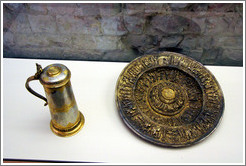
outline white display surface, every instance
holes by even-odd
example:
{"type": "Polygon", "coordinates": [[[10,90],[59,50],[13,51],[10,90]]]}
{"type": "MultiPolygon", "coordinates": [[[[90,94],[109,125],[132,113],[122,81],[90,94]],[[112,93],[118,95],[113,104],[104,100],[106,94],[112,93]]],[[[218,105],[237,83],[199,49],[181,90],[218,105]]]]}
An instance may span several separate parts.
{"type": "MultiPolygon", "coordinates": [[[[12,59],[3,58],[2,97],[2,108],[3,158],[8,159],[52,160],[61,161],[97,162],[116,163],[160,163],[164,164],[181,163],[244,163],[244,133],[243,86],[243,67],[228,67],[206,66],[215,76],[220,84],[224,94],[225,102],[225,109],[221,122],[213,134],[203,141],[193,146],[186,148],[166,148],[154,145],[145,141],[129,130],[122,120],[116,107],[115,100],[115,88],[118,77],[123,69],[129,63],[74,61],[48,60],[12,59]],[[49,125],[51,119],[48,106],[44,107],[44,101],[34,96],[27,91],[25,87],[26,80],[29,76],[34,75],[36,71],[36,67],[35,63],[39,63],[43,68],[50,64],[57,63],[61,63],[68,67],[72,73],[71,82],[78,107],[85,117],[85,125],[79,133],[71,137],[59,137],[53,134],[49,125]]],[[[34,90],[44,95],[44,91],[42,85],[37,81],[33,81],[29,84],[34,90]]]]}

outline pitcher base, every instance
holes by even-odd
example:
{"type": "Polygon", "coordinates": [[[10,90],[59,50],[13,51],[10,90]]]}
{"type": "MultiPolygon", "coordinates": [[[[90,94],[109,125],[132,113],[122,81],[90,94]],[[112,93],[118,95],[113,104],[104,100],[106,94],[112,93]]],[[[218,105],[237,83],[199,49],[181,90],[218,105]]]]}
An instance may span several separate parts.
{"type": "Polygon", "coordinates": [[[85,122],[83,114],[80,111],[79,114],[79,119],[73,127],[68,129],[59,129],[54,126],[51,120],[50,125],[50,127],[53,133],[57,135],[62,137],[66,137],[71,136],[79,132],[82,128],[84,124],[84,120],[85,122]]]}

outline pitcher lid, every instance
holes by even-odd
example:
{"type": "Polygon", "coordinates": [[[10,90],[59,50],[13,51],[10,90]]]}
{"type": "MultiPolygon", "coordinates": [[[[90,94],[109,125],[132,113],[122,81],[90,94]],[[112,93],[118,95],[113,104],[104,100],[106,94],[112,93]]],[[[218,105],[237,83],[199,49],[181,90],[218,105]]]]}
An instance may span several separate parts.
{"type": "Polygon", "coordinates": [[[50,88],[57,88],[62,86],[66,84],[69,80],[71,76],[71,73],[69,69],[65,66],[61,64],[51,64],[44,68],[41,75],[40,76],[40,81],[43,86],[50,88]]]}

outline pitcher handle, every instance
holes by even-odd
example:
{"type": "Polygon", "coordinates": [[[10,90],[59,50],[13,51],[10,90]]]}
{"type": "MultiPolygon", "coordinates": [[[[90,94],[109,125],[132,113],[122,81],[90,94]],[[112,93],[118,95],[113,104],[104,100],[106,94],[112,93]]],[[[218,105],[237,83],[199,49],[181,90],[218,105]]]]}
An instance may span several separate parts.
{"type": "Polygon", "coordinates": [[[30,76],[26,81],[25,86],[28,91],[32,94],[41,99],[45,101],[44,107],[45,106],[48,104],[47,99],[43,96],[34,91],[29,85],[29,82],[35,80],[39,80],[40,74],[42,73],[42,69],[41,65],[40,65],[36,63],[37,68],[37,72],[34,76],[30,76]]]}

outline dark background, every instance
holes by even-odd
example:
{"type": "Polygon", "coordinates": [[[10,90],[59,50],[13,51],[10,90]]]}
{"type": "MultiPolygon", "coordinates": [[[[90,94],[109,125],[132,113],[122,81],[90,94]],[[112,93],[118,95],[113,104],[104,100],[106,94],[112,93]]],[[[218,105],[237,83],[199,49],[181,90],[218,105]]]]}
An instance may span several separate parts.
{"type": "Polygon", "coordinates": [[[85,4],[81,3],[71,4],[60,4],[12,3],[4,3],[3,10],[3,43],[4,53],[3,57],[14,58],[30,58],[53,59],[80,60],[113,61],[121,61],[128,62],[141,55],[155,53],[163,51],[170,51],[182,53],[195,59],[206,65],[243,66],[243,4],[233,3],[171,3],[151,4],[153,3],[139,4],[124,3],[108,4],[85,4]]]}

